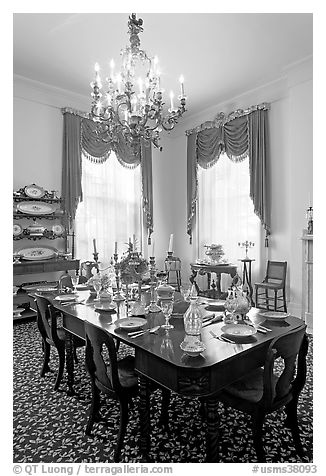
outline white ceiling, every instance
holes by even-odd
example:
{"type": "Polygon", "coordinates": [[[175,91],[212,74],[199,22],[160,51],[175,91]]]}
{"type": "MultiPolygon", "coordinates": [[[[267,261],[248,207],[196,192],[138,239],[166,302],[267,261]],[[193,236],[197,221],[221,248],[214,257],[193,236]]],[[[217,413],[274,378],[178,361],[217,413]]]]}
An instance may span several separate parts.
{"type": "MultiPolygon", "coordinates": [[[[179,87],[178,79],[181,73],[185,76],[185,91],[188,97],[187,110],[192,114],[282,76],[287,66],[313,54],[312,39],[313,35],[312,14],[294,13],[250,13],[222,14],[218,13],[180,14],[140,13],[136,16],[143,18],[144,31],[140,36],[142,48],[151,56],[158,55],[162,72],[162,85],[168,94],[172,88],[177,95],[179,87]]],[[[86,96],[90,94],[89,82],[93,79],[95,62],[99,62],[104,76],[109,72],[109,63],[112,57],[119,64],[119,52],[128,42],[127,27],[128,13],[87,13],[67,14],[63,13],[33,14],[15,13],[14,17],[13,58],[14,73],[35,80],[86,96]]]]}

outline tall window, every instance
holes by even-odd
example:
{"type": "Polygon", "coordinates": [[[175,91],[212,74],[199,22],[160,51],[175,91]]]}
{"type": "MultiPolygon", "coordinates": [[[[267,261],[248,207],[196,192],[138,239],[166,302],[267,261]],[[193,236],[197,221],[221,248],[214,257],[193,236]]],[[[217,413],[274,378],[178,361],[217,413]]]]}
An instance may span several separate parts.
{"type": "Polygon", "coordinates": [[[142,228],[141,211],[141,177],[140,166],[133,169],[123,167],[118,161],[115,155],[112,151],[109,159],[102,164],[94,164],[83,156],[82,161],[82,179],[83,201],[79,204],[76,215],[75,227],[76,237],[76,254],[81,261],[93,259],[93,238],[96,238],[96,246],[99,253],[99,260],[106,266],[114,252],[114,242],[118,241],[118,254],[126,250],[125,244],[134,233],[139,241],[141,237],[142,228]]]}
{"type": "MultiPolygon", "coordinates": [[[[199,192],[198,203],[198,232],[199,258],[206,258],[204,244],[222,244],[225,252],[224,258],[231,263],[237,264],[239,273],[241,276],[241,264],[237,259],[245,257],[245,250],[239,248],[238,243],[248,240],[255,243],[254,247],[248,253],[250,257],[256,260],[253,269],[254,278],[259,269],[261,235],[262,231],[260,221],[254,212],[253,204],[249,194],[250,187],[249,166],[249,158],[235,164],[223,153],[216,164],[210,168],[206,169],[199,167],[198,174],[198,188],[199,192]]],[[[222,275],[223,280],[227,280],[226,276],[222,275]]]]}

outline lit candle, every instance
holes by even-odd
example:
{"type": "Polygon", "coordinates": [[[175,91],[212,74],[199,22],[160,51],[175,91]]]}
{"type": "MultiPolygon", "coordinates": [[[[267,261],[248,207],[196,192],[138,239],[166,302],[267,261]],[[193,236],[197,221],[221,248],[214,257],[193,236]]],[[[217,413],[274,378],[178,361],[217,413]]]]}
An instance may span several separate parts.
{"type": "Polygon", "coordinates": [[[173,91],[170,91],[170,95],[171,111],[174,109],[173,101],[174,95],[173,91]]]}
{"type": "Polygon", "coordinates": [[[93,239],[93,243],[94,253],[97,253],[96,245],[96,241],[94,237],[93,239]]]}
{"type": "Polygon", "coordinates": [[[114,253],[117,254],[117,241],[115,241],[115,244],[114,253]]]}
{"type": "Polygon", "coordinates": [[[181,96],[184,97],[184,78],[182,74],[179,79],[180,84],[181,88],[181,96]]]}
{"type": "Polygon", "coordinates": [[[143,81],[141,77],[139,77],[138,79],[139,91],[141,95],[143,91],[143,81]]]}
{"type": "Polygon", "coordinates": [[[133,96],[132,100],[131,98],[132,108],[132,112],[135,113],[136,113],[137,109],[137,97],[135,96],[133,96]]]}
{"type": "Polygon", "coordinates": [[[98,86],[99,85],[101,81],[100,82],[99,70],[100,68],[98,63],[95,63],[94,70],[95,68],[95,84],[98,86]]]}
{"type": "Polygon", "coordinates": [[[154,251],[154,245],[155,241],[153,238],[152,240],[151,255],[149,256],[154,257],[155,256],[154,251]]]}
{"type": "Polygon", "coordinates": [[[154,68],[153,66],[154,75],[155,73],[157,74],[158,61],[158,57],[155,55],[153,63],[154,63],[154,68]]]}
{"type": "Polygon", "coordinates": [[[149,92],[149,79],[147,76],[145,79],[145,88],[146,102],[148,102],[149,92]]]}
{"type": "Polygon", "coordinates": [[[111,59],[110,64],[111,71],[111,75],[110,75],[113,82],[114,70],[115,64],[113,59],[111,59]]]}
{"type": "Polygon", "coordinates": [[[173,252],[173,234],[170,234],[169,246],[168,251],[169,252],[173,252]]]}
{"type": "Polygon", "coordinates": [[[133,251],[136,251],[136,238],[134,233],[133,236],[133,251]]]}
{"type": "Polygon", "coordinates": [[[157,71],[157,87],[159,92],[161,88],[160,83],[160,78],[161,72],[159,71],[157,71]]]}

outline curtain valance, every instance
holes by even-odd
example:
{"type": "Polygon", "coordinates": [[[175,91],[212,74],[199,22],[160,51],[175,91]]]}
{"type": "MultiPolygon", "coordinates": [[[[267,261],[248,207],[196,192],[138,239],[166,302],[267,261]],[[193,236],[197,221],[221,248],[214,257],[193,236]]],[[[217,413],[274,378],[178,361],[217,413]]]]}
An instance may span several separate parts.
{"type": "Polygon", "coordinates": [[[270,207],[268,177],[269,150],[268,127],[268,118],[267,113],[271,106],[266,103],[243,110],[237,110],[227,116],[223,113],[218,114],[214,121],[209,121],[193,129],[185,132],[188,137],[187,154],[187,232],[190,236],[190,243],[196,216],[196,205],[198,193],[197,167],[208,168],[214,165],[218,160],[221,153],[225,152],[231,161],[239,162],[249,155],[250,183],[250,196],[253,200],[254,210],[260,219],[266,231],[266,235],[270,235],[270,207]]]}
{"type": "Polygon", "coordinates": [[[114,144],[102,142],[97,139],[95,132],[97,126],[95,122],[91,120],[88,114],[69,108],[63,108],[62,111],[64,117],[63,146],[62,191],[65,208],[69,217],[70,225],[72,225],[76,212],[78,204],[82,199],[81,175],[82,171],[82,164],[81,157],[83,153],[87,159],[99,164],[105,162],[109,157],[112,149],[114,151],[121,165],[130,168],[134,168],[141,164],[142,178],[142,193],[144,216],[144,223],[148,233],[148,241],[150,244],[150,237],[153,230],[153,199],[152,176],[152,157],[151,146],[141,144],[141,151],[140,156],[134,156],[129,145],[124,141],[122,137],[114,144]]]}

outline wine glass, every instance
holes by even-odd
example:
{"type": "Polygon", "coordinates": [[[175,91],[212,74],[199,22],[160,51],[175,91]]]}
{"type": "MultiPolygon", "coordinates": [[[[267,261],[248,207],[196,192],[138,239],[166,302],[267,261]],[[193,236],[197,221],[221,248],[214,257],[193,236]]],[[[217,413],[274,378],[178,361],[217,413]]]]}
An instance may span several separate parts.
{"type": "Polygon", "coordinates": [[[76,287],[79,281],[79,276],[77,275],[72,275],[71,278],[71,280],[74,290],[73,292],[76,293],[77,291],[76,287]]]}
{"type": "Polygon", "coordinates": [[[173,300],[162,300],[160,305],[162,312],[165,317],[165,325],[164,323],[161,327],[165,329],[171,329],[175,327],[169,323],[169,320],[173,310],[173,304],[174,304],[173,300]]]}
{"type": "Polygon", "coordinates": [[[189,298],[191,289],[191,286],[189,285],[183,285],[180,287],[180,291],[182,296],[184,300],[184,301],[189,302],[189,298]]]}
{"type": "Polygon", "coordinates": [[[95,299],[93,300],[96,301],[100,301],[100,293],[102,286],[101,281],[98,279],[94,279],[93,284],[94,290],[95,290],[97,294],[95,299]]]}

